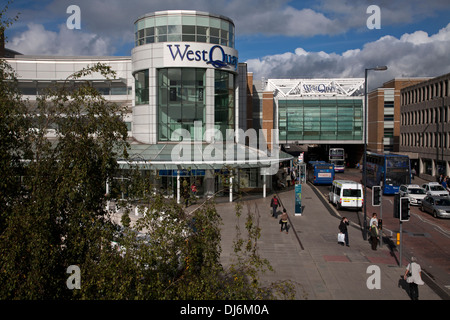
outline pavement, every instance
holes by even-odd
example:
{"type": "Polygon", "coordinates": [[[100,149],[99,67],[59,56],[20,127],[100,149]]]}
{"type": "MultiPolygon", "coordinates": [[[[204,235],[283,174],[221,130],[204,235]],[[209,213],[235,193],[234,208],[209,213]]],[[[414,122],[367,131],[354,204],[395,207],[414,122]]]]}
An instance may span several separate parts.
{"type": "MultiPolygon", "coordinates": [[[[271,215],[270,201],[272,196],[270,193],[266,198],[255,197],[242,200],[242,215],[239,221],[236,215],[235,202],[218,201],[216,207],[222,219],[222,250],[221,259],[224,267],[230,266],[234,258],[233,244],[236,234],[236,225],[240,226],[241,234],[245,239],[246,231],[244,225],[247,212],[253,213],[256,221],[261,229],[261,236],[258,242],[259,254],[270,262],[274,270],[261,274],[261,281],[267,285],[288,279],[295,284],[295,300],[410,300],[408,293],[408,286],[402,278],[408,261],[404,258],[400,268],[397,253],[392,253],[386,244],[373,251],[368,241],[364,240],[359,226],[354,224],[349,227],[349,247],[343,246],[337,243],[338,226],[340,222],[340,214],[329,210],[328,205],[314,190],[314,186],[302,184],[302,203],[303,211],[301,215],[295,215],[294,189],[278,193],[280,199],[289,216],[289,233],[280,232],[279,219],[274,219],[271,215]]],[[[419,286],[419,300],[443,300],[429,284],[419,286]]],[[[282,207],[277,212],[281,214],[282,207]]]]}
{"type": "MultiPolygon", "coordinates": [[[[232,242],[236,239],[237,225],[240,229],[241,237],[246,239],[245,220],[248,212],[252,213],[261,230],[261,235],[258,241],[258,250],[260,255],[269,261],[274,271],[266,271],[260,275],[260,280],[266,285],[288,280],[295,285],[295,300],[409,300],[408,285],[402,278],[405,272],[405,267],[409,262],[404,256],[399,267],[399,252],[391,252],[389,245],[378,246],[376,251],[372,250],[369,242],[364,240],[359,224],[352,222],[349,227],[349,247],[337,243],[337,236],[341,216],[312,185],[306,183],[302,185],[302,215],[295,215],[294,190],[292,189],[277,193],[283,206],[277,209],[280,216],[282,208],[286,208],[289,218],[288,233],[280,232],[279,219],[272,218],[270,202],[273,195],[269,193],[265,199],[260,194],[244,197],[240,200],[235,199],[230,203],[227,196],[216,198],[216,208],[222,219],[221,232],[222,249],[221,260],[226,269],[235,258],[232,242]],[[237,202],[242,205],[242,213],[239,220],[235,214],[237,202]]],[[[419,300],[439,300],[448,299],[436,284],[424,275],[425,285],[419,286],[419,300]]],[[[187,207],[189,213],[196,208],[198,204],[187,207]]],[[[138,218],[135,214],[129,214],[133,223],[138,218]]],[[[117,213],[115,218],[120,222],[120,213],[117,213]]]]}

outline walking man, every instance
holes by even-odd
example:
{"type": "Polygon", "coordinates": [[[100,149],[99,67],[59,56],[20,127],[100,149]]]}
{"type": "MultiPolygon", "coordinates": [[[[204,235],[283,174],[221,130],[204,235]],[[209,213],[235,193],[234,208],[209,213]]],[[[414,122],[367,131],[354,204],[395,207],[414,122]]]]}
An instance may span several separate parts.
{"type": "Polygon", "coordinates": [[[409,283],[410,295],[411,299],[414,300],[418,300],[419,294],[418,289],[418,285],[423,285],[424,283],[421,277],[421,266],[415,261],[417,261],[415,257],[411,257],[411,262],[406,268],[404,279],[405,280],[409,283]]]}
{"type": "Polygon", "coordinates": [[[276,196],[275,194],[271,200],[271,204],[270,205],[272,208],[272,217],[276,218],[277,216],[277,215],[276,211],[279,205],[279,201],[277,197],[276,196]]]}

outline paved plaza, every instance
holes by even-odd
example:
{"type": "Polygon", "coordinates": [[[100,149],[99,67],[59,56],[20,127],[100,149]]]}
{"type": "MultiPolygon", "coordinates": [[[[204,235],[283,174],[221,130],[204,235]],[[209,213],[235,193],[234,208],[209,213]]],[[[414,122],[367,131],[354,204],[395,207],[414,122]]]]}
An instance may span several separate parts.
{"type": "MultiPolygon", "coordinates": [[[[408,262],[404,258],[401,268],[398,263],[398,251],[393,255],[386,244],[373,252],[368,241],[364,240],[359,226],[349,226],[350,247],[343,246],[337,243],[338,226],[340,222],[340,218],[331,214],[309,184],[302,184],[302,203],[303,211],[301,215],[295,215],[294,198],[294,190],[279,193],[280,198],[289,215],[289,233],[281,232],[278,220],[272,217],[270,211],[271,194],[266,198],[249,199],[243,202],[240,223],[244,223],[247,210],[252,210],[261,228],[261,236],[258,243],[260,255],[269,260],[274,270],[264,273],[260,279],[269,283],[285,280],[290,280],[295,283],[297,300],[351,300],[355,299],[370,300],[410,300],[408,293],[408,286],[401,278],[408,262]],[[378,272],[380,289],[370,287],[376,283],[374,278],[378,272]]],[[[222,241],[222,260],[225,267],[233,260],[233,240],[235,239],[237,219],[235,212],[235,203],[217,203],[217,209],[223,220],[222,241]]],[[[427,284],[419,287],[419,300],[442,300],[427,284]]],[[[242,224],[241,231],[244,238],[245,229],[242,224]]],[[[282,207],[277,210],[281,214],[282,207]]]]}

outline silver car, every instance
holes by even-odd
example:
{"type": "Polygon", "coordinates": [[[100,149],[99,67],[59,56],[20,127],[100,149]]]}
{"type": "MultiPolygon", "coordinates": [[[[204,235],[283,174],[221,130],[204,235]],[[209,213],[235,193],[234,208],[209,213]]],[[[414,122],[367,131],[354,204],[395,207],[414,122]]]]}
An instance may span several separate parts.
{"type": "Polygon", "coordinates": [[[426,190],[427,195],[438,196],[449,196],[449,192],[440,184],[437,182],[428,182],[430,183],[423,184],[422,187],[423,188],[426,190]]]}
{"type": "Polygon", "coordinates": [[[428,195],[428,196],[424,198],[421,205],[421,209],[422,211],[431,213],[434,217],[449,218],[450,218],[450,197],[448,197],[432,196],[428,195]]]}

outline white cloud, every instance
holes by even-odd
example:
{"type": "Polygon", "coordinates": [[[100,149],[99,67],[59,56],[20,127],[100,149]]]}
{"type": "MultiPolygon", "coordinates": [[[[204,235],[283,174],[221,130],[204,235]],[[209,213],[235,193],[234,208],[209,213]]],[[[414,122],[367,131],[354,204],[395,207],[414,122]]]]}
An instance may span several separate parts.
{"type": "Polygon", "coordinates": [[[294,53],[287,53],[269,56],[258,59],[251,59],[247,61],[249,70],[254,73],[254,78],[315,78],[322,77],[326,78],[339,77],[364,77],[364,69],[381,65],[387,65],[389,70],[382,72],[370,72],[369,87],[375,87],[390,79],[397,77],[415,77],[436,76],[450,72],[450,24],[432,36],[422,31],[417,31],[411,34],[405,34],[399,39],[392,36],[384,36],[376,41],[365,44],[362,49],[349,50],[341,54],[320,52],[307,52],[301,48],[297,48],[294,53]]]}
{"type": "Polygon", "coordinates": [[[279,4],[279,6],[273,3],[271,8],[263,8],[259,7],[259,10],[252,10],[250,7],[239,12],[232,16],[237,28],[241,34],[256,34],[310,37],[316,35],[335,34],[344,32],[346,28],[339,28],[334,20],[328,18],[324,15],[311,9],[297,9],[290,6],[284,7],[279,4]],[[251,11],[251,15],[247,14],[251,11]]]}
{"type": "Polygon", "coordinates": [[[89,33],[74,29],[70,30],[65,25],[61,25],[58,32],[46,30],[42,24],[29,23],[27,26],[28,29],[22,33],[13,37],[8,44],[8,47],[19,52],[24,54],[47,55],[59,55],[63,56],[78,55],[111,55],[113,50],[108,40],[93,33],[89,33]]]}

